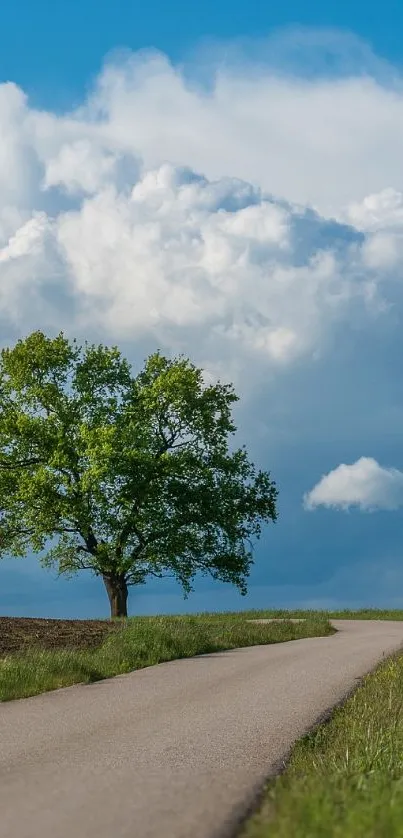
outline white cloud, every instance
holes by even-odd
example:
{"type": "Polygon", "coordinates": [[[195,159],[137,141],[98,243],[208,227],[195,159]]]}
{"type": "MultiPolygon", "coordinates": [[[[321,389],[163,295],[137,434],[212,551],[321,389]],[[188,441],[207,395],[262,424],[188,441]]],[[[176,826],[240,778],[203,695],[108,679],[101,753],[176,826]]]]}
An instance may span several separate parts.
{"type": "Polygon", "coordinates": [[[370,194],[361,202],[352,202],[346,210],[340,214],[347,222],[366,234],[366,241],[363,248],[363,262],[369,268],[375,270],[395,271],[403,263],[403,193],[391,188],[387,188],[378,194],[370,194]]]}
{"type": "MultiPolygon", "coordinates": [[[[0,274],[3,290],[10,287],[10,262],[14,287],[24,297],[27,288],[36,287],[37,304],[29,307],[29,318],[37,319],[52,273],[77,302],[77,324],[84,329],[93,328],[114,339],[150,337],[170,348],[179,340],[192,344],[194,353],[208,362],[234,354],[245,367],[257,356],[265,364],[284,364],[318,350],[335,320],[350,317],[350,307],[355,301],[363,317],[368,306],[377,309],[377,296],[372,275],[362,276],[361,235],[284,202],[277,202],[245,182],[227,178],[212,182],[188,170],[166,164],[157,170],[145,172],[132,188],[120,190],[113,183],[98,187],[96,193],[81,198],[75,209],[60,212],[53,218],[37,211],[19,227],[0,250],[0,274]]],[[[10,317],[8,293],[1,296],[2,311],[10,317]]],[[[28,314],[23,304],[17,315],[19,324],[28,314]]]]}
{"type": "Polygon", "coordinates": [[[403,89],[398,72],[381,64],[359,40],[333,33],[298,33],[298,38],[289,34],[252,43],[252,49],[233,51],[228,43],[199,57],[192,57],[185,68],[174,65],[161,53],[143,51],[108,60],[88,100],[76,112],[62,116],[30,110],[21,89],[11,84],[1,86],[0,109],[2,124],[0,159],[8,164],[1,185],[26,194],[36,181],[26,172],[29,155],[45,168],[45,183],[76,190],[92,191],[114,174],[126,155],[142,158],[146,169],[156,169],[166,161],[202,172],[209,178],[238,177],[293,202],[314,204],[321,212],[338,213],[342,206],[390,188],[403,190],[400,141],[403,124],[403,89]],[[324,53],[338,57],[337,74],[330,78],[325,64],[306,74],[316,57],[324,53]]]}
{"type": "Polygon", "coordinates": [[[370,194],[364,198],[362,202],[352,202],[347,209],[345,214],[346,220],[358,229],[371,232],[372,231],[377,232],[387,229],[392,230],[394,229],[401,230],[403,225],[403,194],[392,188],[387,188],[376,194],[370,194]]]}
{"type": "MultiPolygon", "coordinates": [[[[259,60],[222,64],[211,77],[208,89],[195,81],[199,71],[194,64],[192,78],[159,54],[142,53],[106,64],[91,96],[77,112],[61,115],[32,109],[22,91],[14,84],[0,85],[0,316],[21,331],[51,323],[79,332],[97,331],[106,340],[149,340],[168,349],[188,352],[208,369],[243,369],[250,380],[258,364],[263,370],[278,369],[305,357],[317,357],[332,339],[333,327],[340,323],[371,324],[371,317],[387,311],[391,300],[400,311],[399,271],[403,257],[403,207],[398,136],[403,118],[403,97],[397,86],[379,78],[380,65],[374,63],[375,78],[344,74],[341,78],[303,77],[282,70],[267,58],[282,51],[280,43],[261,46],[259,60]],[[340,224],[304,207],[309,200],[324,211],[334,210],[340,224]]],[[[336,45],[341,55],[344,41],[336,45]]]]}
{"type": "MultiPolygon", "coordinates": [[[[305,67],[315,53],[329,46],[329,33],[313,44],[300,35],[298,63],[284,71],[281,39],[277,38],[276,53],[271,39],[254,46],[254,57],[238,54],[235,61],[231,60],[231,50],[225,45],[219,50],[216,63],[204,55],[199,67],[193,62],[187,75],[161,54],[153,52],[134,54],[107,64],[88,104],[77,113],[76,118],[98,128],[100,134],[118,149],[139,153],[148,168],[153,168],[168,160],[177,165],[187,165],[215,179],[224,175],[240,177],[291,201],[311,203],[324,212],[335,213],[346,203],[363,200],[369,192],[376,193],[390,186],[402,190],[400,138],[403,126],[403,96],[401,84],[392,82],[390,73],[384,73],[368,50],[341,76],[330,78],[321,72],[307,77],[305,67]],[[207,90],[198,80],[202,73],[209,78],[207,90]]],[[[341,57],[338,67],[348,66],[351,53],[358,48],[356,40],[340,37],[337,48],[341,57]]],[[[283,53],[290,45],[290,39],[285,38],[283,53]]]]}
{"type": "Polygon", "coordinates": [[[49,188],[53,186],[63,186],[70,195],[82,191],[92,195],[114,178],[118,156],[103,149],[96,143],[84,138],[63,145],[56,156],[50,159],[45,171],[44,188],[49,188]]]}
{"type": "Polygon", "coordinates": [[[0,252],[0,262],[8,262],[14,259],[18,259],[29,254],[34,257],[40,251],[42,240],[48,225],[48,220],[44,212],[35,214],[19,228],[13,236],[11,236],[7,244],[0,252]]]}
{"type": "Polygon", "coordinates": [[[362,252],[364,265],[374,270],[394,270],[402,260],[403,254],[403,234],[402,232],[397,235],[392,233],[384,233],[380,232],[368,237],[362,252]]]}
{"type": "Polygon", "coordinates": [[[312,509],[319,506],[331,507],[345,510],[352,506],[357,506],[364,511],[373,511],[377,509],[396,510],[403,505],[403,472],[394,468],[381,467],[375,459],[368,457],[362,457],[351,465],[342,464],[322,477],[310,492],[306,493],[304,497],[304,505],[306,509],[312,509]]]}

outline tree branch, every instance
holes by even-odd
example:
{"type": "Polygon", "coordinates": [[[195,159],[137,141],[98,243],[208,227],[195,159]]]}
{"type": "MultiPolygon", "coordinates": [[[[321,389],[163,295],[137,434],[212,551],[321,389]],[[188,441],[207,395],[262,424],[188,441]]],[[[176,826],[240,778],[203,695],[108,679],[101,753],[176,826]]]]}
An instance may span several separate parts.
{"type": "MultiPolygon", "coordinates": [[[[83,561],[82,561],[77,557],[78,564],[81,569],[93,570],[94,569],[93,565],[89,564],[87,564],[83,561]]],[[[88,552],[85,547],[79,546],[76,549],[81,552],[88,552]]]]}
{"type": "MultiPolygon", "coordinates": [[[[9,531],[6,533],[7,537],[13,537],[17,535],[26,535],[30,536],[34,534],[34,532],[31,528],[30,530],[22,528],[19,528],[9,531]]],[[[1,528],[1,521],[0,523],[0,542],[1,540],[2,535],[1,528]]]]}
{"type": "Polygon", "coordinates": [[[43,464],[43,460],[36,458],[31,458],[24,461],[9,463],[3,462],[5,461],[0,461],[0,469],[4,468],[5,469],[23,468],[28,467],[32,465],[39,465],[43,464]]]}

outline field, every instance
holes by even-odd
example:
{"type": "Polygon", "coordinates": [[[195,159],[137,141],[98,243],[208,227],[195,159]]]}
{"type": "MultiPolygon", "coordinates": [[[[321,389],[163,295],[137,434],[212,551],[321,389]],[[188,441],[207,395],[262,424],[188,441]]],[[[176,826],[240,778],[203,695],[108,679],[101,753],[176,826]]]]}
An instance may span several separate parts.
{"type": "MultiPolygon", "coordinates": [[[[0,659],[15,653],[34,648],[45,650],[76,649],[93,649],[101,645],[110,633],[122,628],[122,621],[104,619],[80,620],[15,617],[0,617],[0,659]]],[[[240,612],[228,612],[224,614],[210,613],[195,615],[194,619],[205,621],[228,620],[237,622],[248,619],[269,618],[284,620],[297,618],[312,621],[326,621],[330,619],[403,619],[403,611],[365,609],[358,611],[341,611],[281,610],[268,609],[240,612]]],[[[156,619],[169,621],[193,619],[189,614],[182,617],[160,617],[128,618],[153,623],[156,619]]]]}
{"type": "Polygon", "coordinates": [[[66,648],[74,649],[93,648],[101,644],[109,633],[120,627],[118,622],[107,620],[70,620],[12,617],[0,617],[0,658],[31,648],[37,648],[51,650],[66,648]]]}
{"type": "Polygon", "coordinates": [[[325,617],[312,615],[298,624],[285,619],[271,624],[256,624],[249,622],[249,612],[233,614],[202,614],[193,616],[137,617],[113,621],[104,620],[51,620],[28,618],[0,618],[0,701],[25,697],[77,683],[88,683],[128,672],[165,661],[240,647],[281,642],[307,637],[332,634],[334,630],[325,617]]]}

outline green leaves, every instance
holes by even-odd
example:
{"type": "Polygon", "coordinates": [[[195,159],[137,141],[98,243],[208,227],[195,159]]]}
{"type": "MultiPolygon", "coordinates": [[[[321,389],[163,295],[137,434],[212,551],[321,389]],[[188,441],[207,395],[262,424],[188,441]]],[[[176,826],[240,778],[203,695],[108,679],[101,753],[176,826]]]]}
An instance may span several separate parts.
{"type": "Polygon", "coordinates": [[[244,449],[228,452],[228,438],[236,432],[230,409],[238,399],[230,384],[204,385],[202,371],[185,358],[167,359],[158,352],[150,356],[136,377],[116,347],[71,344],[61,332],[54,340],[37,331],[11,348],[1,351],[0,374],[0,549],[3,553],[43,549],[49,539],[58,539],[42,561],[47,566],[56,565],[60,573],[73,573],[86,568],[105,578],[123,574],[128,584],[140,584],[148,577],[169,574],[178,579],[187,593],[197,572],[208,573],[214,578],[234,583],[244,592],[252,558],[252,538],[259,538],[262,523],[276,520],[277,490],[268,472],[256,472],[244,449]]]}

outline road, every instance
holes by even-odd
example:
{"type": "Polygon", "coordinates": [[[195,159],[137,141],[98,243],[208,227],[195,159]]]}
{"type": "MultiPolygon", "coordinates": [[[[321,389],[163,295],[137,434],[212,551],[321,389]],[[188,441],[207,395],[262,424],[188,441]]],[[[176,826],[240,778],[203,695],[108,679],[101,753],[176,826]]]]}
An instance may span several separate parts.
{"type": "Polygon", "coordinates": [[[90,685],[77,685],[34,697],[0,704],[0,838],[223,838],[236,834],[236,826],[266,779],[288,752],[293,743],[353,688],[359,678],[372,669],[383,656],[403,647],[403,621],[333,621],[338,633],[330,637],[305,639],[268,646],[259,646],[171,662],[90,685]]]}

